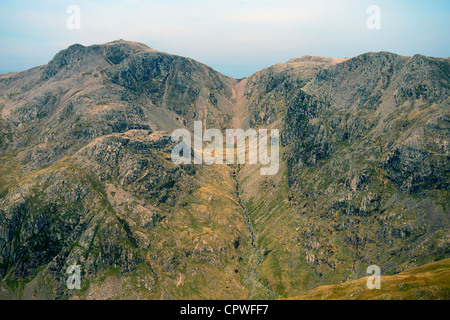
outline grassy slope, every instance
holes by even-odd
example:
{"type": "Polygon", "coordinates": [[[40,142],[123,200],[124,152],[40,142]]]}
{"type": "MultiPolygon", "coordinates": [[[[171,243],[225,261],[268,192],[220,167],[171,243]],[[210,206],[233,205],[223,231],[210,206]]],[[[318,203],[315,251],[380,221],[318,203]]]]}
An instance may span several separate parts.
{"type": "Polygon", "coordinates": [[[345,300],[354,299],[361,300],[382,299],[389,300],[393,299],[406,300],[429,299],[442,299],[446,300],[450,299],[450,259],[445,259],[408,270],[392,276],[381,276],[381,289],[375,289],[369,290],[366,285],[368,277],[336,285],[320,286],[304,294],[290,299],[309,300],[329,299],[345,300]]]}

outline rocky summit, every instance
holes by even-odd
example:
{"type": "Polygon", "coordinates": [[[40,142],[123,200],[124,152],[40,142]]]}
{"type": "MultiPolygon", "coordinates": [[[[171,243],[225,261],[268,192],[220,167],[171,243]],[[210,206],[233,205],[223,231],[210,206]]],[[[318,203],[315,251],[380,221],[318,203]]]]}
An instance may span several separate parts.
{"type": "Polygon", "coordinates": [[[271,66],[243,79],[230,78],[192,59],[158,51],[139,43],[120,40],[100,45],[86,46],[75,44],[56,54],[48,64],[21,72],[0,74],[0,299],[243,299],[312,298],[417,298],[448,299],[450,287],[448,279],[450,193],[450,59],[417,55],[406,57],[387,52],[369,53],[346,59],[305,56],[271,66]],[[280,169],[276,175],[262,177],[259,164],[175,164],[171,159],[173,130],[182,128],[193,132],[194,121],[201,121],[204,128],[280,129],[280,169]],[[395,289],[371,296],[362,280],[371,264],[379,266],[382,276],[395,289]],[[68,287],[70,266],[80,267],[80,288],[68,287]],[[404,275],[411,278],[411,285],[394,282],[404,275]],[[348,287],[348,295],[335,293],[348,287]],[[331,292],[324,285],[337,285],[331,292]],[[432,285],[425,279],[432,274],[432,285]]]}

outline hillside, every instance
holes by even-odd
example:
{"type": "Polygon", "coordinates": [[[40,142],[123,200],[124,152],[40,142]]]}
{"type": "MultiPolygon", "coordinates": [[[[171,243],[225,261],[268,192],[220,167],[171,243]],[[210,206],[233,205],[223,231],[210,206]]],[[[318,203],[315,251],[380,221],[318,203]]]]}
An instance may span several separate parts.
{"type": "Polygon", "coordinates": [[[369,290],[366,285],[368,277],[337,285],[322,286],[312,290],[298,297],[291,299],[306,300],[332,299],[345,300],[370,300],[374,299],[393,300],[450,300],[450,262],[448,258],[440,261],[415,268],[402,272],[393,276],[381,276],[381,288],[369,290]]]}
{"type": "Polygon", "coordinates": [[[0,75],[0,299],[271,299],[301,296],[313,288],[363,278],[368,265],[378,264],[387,276],[449,257],[449,91],[450,59],[420,56],[406,57],[387,52],[369,53],[348,59],[305,56],[272,66],[240,80],[228,77],[195,60],[157,51],[139,43],[120,40],[93,46],[73,45],[57,54],[48,64],[25,71],[0,75]],[[175,165],[169,156],[175,144],[169,137],[174,129],[183,128],[193,131],[193,121],[202,121],[204,128],[278,128],[281,135],[280,169],[275,176],[260,176],[260,165],[175,165]],[[80,265],[83,277],[81,290],[67,290],[65,270],[72,264],[80,265]]]}

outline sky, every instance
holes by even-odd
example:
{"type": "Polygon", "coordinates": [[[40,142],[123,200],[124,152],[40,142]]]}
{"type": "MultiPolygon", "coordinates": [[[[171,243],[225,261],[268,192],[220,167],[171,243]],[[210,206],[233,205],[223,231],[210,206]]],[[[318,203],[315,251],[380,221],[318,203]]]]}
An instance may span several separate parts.
{"type": "Polygon", "coordinates": [[[120,39],[141,42],[154,49],[195,59],[210,66],[223,74],[237,78],[242,78],[271,65],[305,55],[313,55],[344,58],[367,52],[388,51],[408,56],[418,53],[430,56],[450,57],[450,0],[419,1],[415,0],[243,0],[122,0],[99,0],[95,1],[75,0],[6,1],[0,0],[0,73],[19,71],[45,64],[59,51],[75,43],[87,45],[104,43],[120,39]],[[79,15],[70,9],[75,5],[79,10],[79,15]],[[374,5],[378,11],[372,11],[374,5]]]}

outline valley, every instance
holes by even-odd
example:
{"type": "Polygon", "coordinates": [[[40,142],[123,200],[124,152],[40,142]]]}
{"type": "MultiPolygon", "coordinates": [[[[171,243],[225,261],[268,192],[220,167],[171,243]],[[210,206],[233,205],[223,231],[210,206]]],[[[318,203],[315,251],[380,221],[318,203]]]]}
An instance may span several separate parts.
{"type": "Polygon", "coordinates": [[[372,52],[345,59],[304,56],[271,66],[243,79],[230,78],[193,59],[161,52],[139,43],[121,40],[93,46],[73,45],[61,51],[47,64],[21,72],[0,74],[0,299],[260,299],[431,298],[448,299],[449,217],[450,59],[417,55],[407,57],[387,52],[372,52]],[[177,143],[171,140],[172,131],[183,128],[192,134],[196,120],[206,129],[278,129],[280,133],[279,169],[274,175],[261,175],[262,164],[174,164],[170,154],[177,143]],[[389,286],[379,295],[367,291],[363,282],[368,265],[378,265],[389,286]],[[80,290],[68,290],[66,269],[73,264],[81,267],[82,280],[80,290]],[[414,271],[440,287],[428,289],[410,277],[404,286],[396,281],[414,271]]]}

